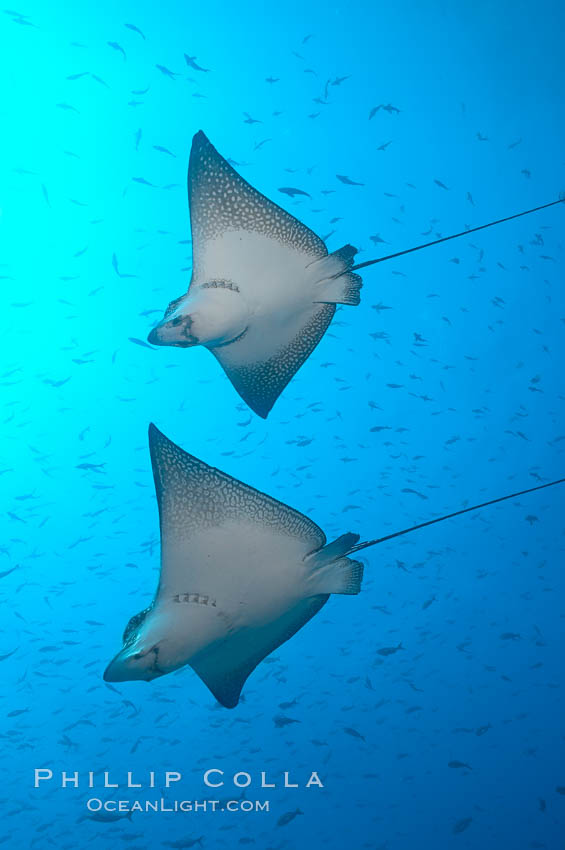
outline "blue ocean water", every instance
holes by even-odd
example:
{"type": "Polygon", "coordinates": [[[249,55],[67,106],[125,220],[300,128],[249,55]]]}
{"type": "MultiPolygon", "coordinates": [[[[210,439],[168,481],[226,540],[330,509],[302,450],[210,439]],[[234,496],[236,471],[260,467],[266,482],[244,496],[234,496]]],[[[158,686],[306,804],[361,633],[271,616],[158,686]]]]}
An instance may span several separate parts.
{"type": "Polygon", "coordinates": [[[264,421],[248,410],[208,351],[139,346],[168,303],[186,291],[192,264],[185,175],[192,136],[201,128],[246,179],[326,239],[330,251],[352,241],[361,262],[551,201],[565,188],[562,38],[564,11],[558,2],[319,3],[133,2],[27,2],[1,13],[2,113],[0,222],[3,362],[0,466],[4,508],[1,550],[2,646],[0,842],[4,847],[191,847],[311,848],[564,848],[563,610],[564,494],[558,486],[423,530],[364,552],[365,578],[360,596],[333,596],[319,615],[252,673],[236,710],[221,708],[190,668],[152,682],[108,685],[101,678],[130,617],[151,603],[159,575],[159,527],[147,441],[150,420],[185,450],[307,514],[332,538],[350,530],[368,539],[565,475],[563,210],[560,206],[365,270],[360,307],[340,307],[328,333],[264,421]],[[87,799],[238,799],[229,777],[241,770],[253,776],[245,798],[270,802],[270,812],[139,813],[109,823],[90,820],[87,799]],[[226,785],[212,792],[201,779],[206,768],[224,770],[226,785]],[[88,770],[120,784],[119,790],[86,787],[88,770]],[[128,770],[145,786],[155,771],[157,788],[124,789],[128,770]],[[82,773],[79,788],[60,788],[61,771],[82,773]],[[183,772],[183,781],[162,793],[165,770],[183,772]],[[34,788],[35,768],[53,771],[53,780],[34,788]],[[325,787],[302,787],[315,770],[325,787]],[[290,186],[308,193],[291,198],[278,190],[290,186]],[[279,787],[261,789],[261,771],[279,787]],[[299,789],[281,787],[286,770],[299,789]]]}

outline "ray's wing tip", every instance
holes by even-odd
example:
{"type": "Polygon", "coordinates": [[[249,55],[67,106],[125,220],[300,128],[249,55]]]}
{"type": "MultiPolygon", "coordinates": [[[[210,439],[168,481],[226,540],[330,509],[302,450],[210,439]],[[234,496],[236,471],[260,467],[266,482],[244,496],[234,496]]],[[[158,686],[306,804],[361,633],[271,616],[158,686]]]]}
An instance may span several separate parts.
{"type": "Polygon", "coordinates": [[[273,400],[269,399],[263,399],[259,400],[255,399],[249,399],[242,396],[243,399],[250,409],[258,416],[264,420],[267,419],[275,404],[279,397],[280,393],[273,400]]]}
{"type": "MultiPolygon", "coordinates": [[[[283,391],[284,387],[273,397],[269,395],[258,396],[252,393],[250,394],[247,392],[245,387],[237,386],[228,372],[228,377],[234,388],[242,400],[253,413],[264,420],[266,420],[283,391]]],[[[225,366],[222,365],[225,371],[225,366]]]]}
{"type": "Polygon", "coordinates": [[[154,479],[157,483],[158,477],[158,471],[161,465],[161,463],[163,452],[162,450],[167,440],[165,436],[156,426],[153,422],[150,422],[148,429],[149,452],[154,479]]]}
{"type": "Polygon", "coordinates": [[[194,134],[192,142],[191,155],[194,155],[202,152],[207,149],[214,149],[210,141],[206,135],[203,130],[199,130],[194,134]]]}
{"type": "Polygon", "coordinates": [[[153,470],[155,475],[157,469],[162,469],[166,455],[172,453],[179,455],[184,454],[183,450],[172,441],[151,422],[148,429],[149,451],[153,470]]]}
{"type": "Polygon", "coordinates": [[[150,422],[148,428],[148,435],[150,446],[156,445],[159,442],[164,441],[167,439],[165,436],[157,427],[153,422],[150,422]]]}
{"type": "Polygon", "coordinates": [[[197,186],[203,168],[210,163],[217,165],[219,161],[225,162],[217,150],[212,144],[204,132],[200,129],[193,137],[189,158],[188,171],[188,175],[189,195],[191,191],[191,187],[197,186]]]}
{"type": "Polygon", "coordinates": [[[226,696],[222,697],[221,699],[216,696],[217,700],[222,707],[229,709],[233,709],[237,707],[239,703],[240,695],[239,697],[239,693],[236,697],[226,696]]]}
{"type": "Polygon", "coordinates": [[[224,473],[189,452],[169,438],[152,423],[149,424],[149,445],[151,461],[154,473],[158,470],[167,477],[166,471],[171,457],[175,458],[178,465],[190,471],[190,476],[194,474],[195,470],[206,470],[227,477],[224,473]]]}
{"type": "Polygon", "coordinates": [[[268,416],[272,409],[274,403],[270,405],[262,407],[254,407],[253,409],[256,414],[265,421],[268,417],[268,416]]]}

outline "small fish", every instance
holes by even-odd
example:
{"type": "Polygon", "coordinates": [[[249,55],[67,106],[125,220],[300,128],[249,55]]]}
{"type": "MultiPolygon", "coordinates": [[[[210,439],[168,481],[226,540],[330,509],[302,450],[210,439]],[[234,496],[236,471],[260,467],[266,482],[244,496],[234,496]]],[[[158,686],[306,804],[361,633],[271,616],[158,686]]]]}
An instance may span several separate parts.
{"type": "Polygon", "coordinates": [[[121,278],[132,278],[136,275],[127,274],[120,271],[117,258],[115,252],[112,256],[112,266],[117,275],[121,278]]]}
{"type": "Polygon", "coordinates": [[[296,818],[294,817],[305,814],[299,808],[295,810],[287,812],[281,815],[277,821],[277,826],[283,826],[288,824],[296,818]]]}
{"type": "Polygon", "coordinates": [[[365,742],[366,740],[364,736],[357,730],[351,727],[344,727],[344,732],[352,737],[354,737],[362,740],[365,742]]]}
{"type": "Polygon", "coordinates": [[[378,650],[377,649],[377,654],[384,657],[387,657],[394,654],[401,649],[404,649],[401,642],[397,646],[393,647],[384,647],[378,650]]]}
{"type": "Polygon", "coordinates": [[[0,662],[10,657],[18,651],[19,647],[14,650],[6,654],[2,655],[0,655],[0,662]]]}
{"type": "Polygon", "coordinates": [[[126,53],[123,47],[116,42],[109,42],[111,41],[107,42],[108,46],[122,54],[125,61],[127,58],[126,53]]]}
{"type": "Polygon", "coordinates": [[[129,337],[128,340],[133,343],[151,350],[157,350],[152,346],[150,345],[146,342],[140,339],[133,337],[129,337]]]}
{"type": "Polygon", "coordinates": [[[144,34],[138,27],[134,25],[129,23],[125,23],[125,27],[138,34],[144,39],[142,40],[146,40],[146,38],[144,34]]]}
{"type": "Polygon", "coordinates": [[[273,718],[274,725],[278,728],[284,728],[285,726],[301,722],[297,720],[283,715],[278,715],[273,718]]]}
{"type": "Polygon", "coordinates": [[[282,187],[277,190],[280,192],[288,195],[291,197],[295,197],[296,195],[300,195],[304,196],[311,197],[308,193],[300,189],[292,187],[282,187]]]}
{"type": "Polygon", "coordinates": [[[185,61],[188,67],[192,68],[194,70],[207,73],[211,70],[207,69],[197,64],[195,56],[189,56],[186,54],[184,54],[185,61]]]}
{"type": "Polygon", "coordinates": [[[364,186],[364,183],[357,182],[345,175],[336,174],[336,178],[342,182],[343,184],[355,186],[364,186]]]}
{"type": "Polygon", "coordinates": [[[457,821],[452,830],[452,834],[459,834],[465,831],[469,827],[473,820],[470,816],[457,821]]]}
{"type": "Polygon", "coordinates": [[[448,768],[458,769],[463,768],[467,769],[472,770],[472,768],[469,764],[456,760],[455,760],[448,762],[448,768]]]}
{"type": "Polygon", "coordinates": [[[154,144],[153,149],[158,151],[169,155],[174,158],[176,158],[176,155],[171,151],[165,147],[159,145],[155,145],[154,144]]]}
{"type": "Polygon", "coordinates": [[[428,498],[426,495],[412,488],[403,488],[400,492],[411,494],[413,494],[424,500],[427,500],[428,498]]]}
{"type": "Polygon", "coordinates": [[[163,74],[171,79],[175,79],[178,74],[178,73],[172,71],[165,66],[158,64],[156,64],[156,68],[162,72],[163,74]]]}

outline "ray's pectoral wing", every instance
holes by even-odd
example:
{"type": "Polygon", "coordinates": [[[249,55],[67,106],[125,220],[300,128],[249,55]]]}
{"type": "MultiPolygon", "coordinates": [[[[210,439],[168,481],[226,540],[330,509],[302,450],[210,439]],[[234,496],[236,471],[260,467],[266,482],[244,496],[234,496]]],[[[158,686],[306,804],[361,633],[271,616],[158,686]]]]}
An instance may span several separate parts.
{"type": "Polygon", "coordinates": [[[261,417],[266,418],[278,397],[318,344],[331,322],[336,309],[334,304],[313,304],[310,309],[290,318],[287,322],[278,324],[272,320],[256,321],[241,338],[230,344],[210,349],[224,370],[235,389],[250,408],[261,417]]]}
{"type": "MultiPolygon", "coordinates": [[[[241,282],[245,282],[245,264],[254,278],[261,274],[261,266],[267,272],[271,255],[268,250],[252,251],[250,247],[272,242],[294,253],[303,254],[306,262],[327,256],[327,249],[323,241],[302,223],[256,190],[219,154],[201,130],[193,138],[188,171],[188,190],[193,246],[193,277],[200,281],[224,276],[226,271],[225,262],[231,267],[237,262],[241,282]],[[227,258],[222,239],[229,232],[238,234],[237,240],[231,243],[227,258]],[[241,251],[234,250],[237,242],[243,242],[241,251]]],[[[229,279],[234,279],[233,269],[229,279]]]]}
{"type": "Polygon", "coordinates": [[[245,580],[252,581],[254,569],[259,569],[257,552],[259,546],[268,547],[270,540],[289,541],[303,554],[325,545],[325,536],[321,529],[307,517],[278,501],[252,488],[185,452],[151,424],[149,430],[150,449],[160,520],[162,554],[159,593],[212,593],[220,589],[224,594],[235,593],[245,580]]]}
{"type": "Polygon", "coordinates": [[[311,597],[300,602],[278,619],[262,627],[244,629],[227,638],[220,644],[214,646],[191,661],[190,665],[219,702],[225,707],[232,708],[236,706],[246,680],[260,662],[297,632],[323,607],[329,596],[325,594],[311,597]]]}

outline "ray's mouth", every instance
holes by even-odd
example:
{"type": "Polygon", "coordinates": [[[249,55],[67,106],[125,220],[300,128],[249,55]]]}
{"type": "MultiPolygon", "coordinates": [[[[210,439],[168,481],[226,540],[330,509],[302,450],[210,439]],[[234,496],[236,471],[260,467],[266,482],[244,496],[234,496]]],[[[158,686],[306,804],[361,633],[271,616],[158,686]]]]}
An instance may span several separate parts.
{"type": "Polygon", "coordinates": [[[188,333],[174,339],[167,339],[159,332],[163,326],[159,325],[152,329],[147,338],[148,342],[153,345],[158,346],[179,347],[183,348],[188,347],[192,347],[198,344],[197,338],[188,333]]]}

